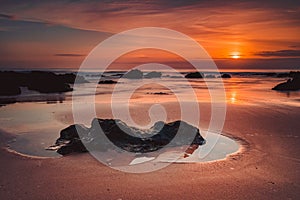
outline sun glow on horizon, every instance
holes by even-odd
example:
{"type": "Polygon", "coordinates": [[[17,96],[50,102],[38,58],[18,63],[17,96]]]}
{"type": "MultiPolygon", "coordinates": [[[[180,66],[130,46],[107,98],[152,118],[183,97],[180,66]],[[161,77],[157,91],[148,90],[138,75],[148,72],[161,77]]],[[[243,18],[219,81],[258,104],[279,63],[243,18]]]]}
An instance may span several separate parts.
{"type": "Polygon", "coordinates": [[[240,53],[238,52],[234,52],[230,55],[231,57],[231,58],[235,59],[239,59],[240,57],[240,53]]]}

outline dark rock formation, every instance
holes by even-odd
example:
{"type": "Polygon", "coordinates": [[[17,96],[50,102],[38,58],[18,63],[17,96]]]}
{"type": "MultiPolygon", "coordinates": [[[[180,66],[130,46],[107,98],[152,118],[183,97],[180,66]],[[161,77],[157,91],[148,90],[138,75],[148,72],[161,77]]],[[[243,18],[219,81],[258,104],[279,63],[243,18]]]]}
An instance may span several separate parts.
{"type": "Polygon", "coordinates": [[[283,78],[290,77],[290,74],[288,73],[279,73],[279,75],[278,73],[276,77],[279,78],[283,78]]]}
{"type": "Polygon", "coordinates": [[[63,155],[69,154],[73,152],[85,152],[87,151],[83,143],[89,145],[90,150],[101,151],[106,151],[112,146],[103,140],[103,136],[116,146],[128,152],[143,153],[159,150],[169,143],[176,135],[180,128],[182,136],[180,134],[175,146],[188,145],[201,145],[205,144],[205,140],[200,134],[198,129],[182,121],[177,121],[170,123],[159,122],[155,123],[153,127],[148,130],[140,130],[136,128],[130,127],[120,120],[106,119],[93,119],[91,128],[89,129],[81,125],[72,125],[61,131],[60,136],[54,145],[48,148],[50,150],[57,150],[57,152],[63,155]],[[193,142],[190,144],[186,144],[187,139],[193,142]],[[102,129],[104,134],[101,133],[99,126],[102,129]],[[79,137],[78,133],[79,131],[82,137],[79,137]]]}
{"type": "Polygon", "coordinates": [[[296,76],[295,74],[294,78],[290,79],[289,79],[285,82],[281,83],[277,85],[273,88],[272,89],[272,90],[285,91],[293,91],[300,90],[300,76],[298,75],[296,76]]]}
{"type": "Polygon", "coordinates": [[[70,84],[74,84],[76,78],[76,83],[81,83],[88,82],[81,76],[77,76],[71,73],[63,74],[56,74],[52,72],[39,71],[23,72],[3,71],[5,72],[0,72],[0,95],[17,95],[21,93],[20,87],[26,87],[30,90],[37,91],[43,93],[58,93],[72,91],[70,84]]]}
{"type": "Polygon", "coordinates": [[[100,84],[116,84],[117,82],[118,81],[110,80],[101,80],[97,83],[100,84]]]}
{"type": "Polygon", "coordinates": [[[152,93],[147,93],[147,94],[160,95],[169,95],[169,93],[165,92],[154,92],[152,93]]]}
{"type": "Polygon", "coordinates": [[[72,73],[68,73],[64,74],[61,74],[57,75],[61,80],[62,81],[66,83],[73,84],[75,83],[75,79],[76,81],[76,83],[87,83],[89,81],[85,80],[86,79],[82,76],[78,75],[76,77],[76,74],[72,73]]]}
{"type": "Polygon", "coordinates": [[[136,69],[135,69],[133,70],[132,70],[128,72],[122,76],[123,78],[132,79],[141,79],[143,78],[143,74],[140,70],[136,69]]]}
{"type": "Polygon", "coordinates": [[[144,78],[161,78],[162,74],[161,72],[151,71],[153,72],[150,72],[145,75],[144,74],[144,78]]]}
{"type": "Polygon", "coordinates": [[[4,99],[0,98],[0,107],[4,106],[8,104],[13,104],[17,102],[18,101],[14,98],[6,98],[4,99]]]}
{"type": "Polygon", "coordinates": [[[221,78],[231,78],[231,75],[229,74],[223,74],[222,73],[221,78]]]}
{"type": "Polygon", "coordinates": [[[17,84],[12,80],[10,81],[6,81],[0,80],[0,96],[13,96],[21,94],[21,90],[18,84],[17,84]]]}
{"type": "Polygon", "coordinates": [[[203,75],[199,72],[193,72],[189,73],[186,75],[185,74],[185,78],[203,78],[203,75]]]}
{"type": "Polygon", "coordinates": [[[273,77],[277,76],[277,73],[271,72],[256,72],[258,73],[253,73],[253,75],[260,76],[273,77]]]}
{"type": "Polygon", "coordinates": [[[62,155],[71,154],[69,153],[78,152],[87,152],[86,148],[85,147],[81,141],[79,136],[78,133],[79,131],[81,134],[85,134],[87,135],[89,130],[85,127],[82,125],[72,125],[64,129],[60,132],[60,136],[56,141],[55,145],[49,147],[48,150],[57,150],[58,153],[62,155]]]}

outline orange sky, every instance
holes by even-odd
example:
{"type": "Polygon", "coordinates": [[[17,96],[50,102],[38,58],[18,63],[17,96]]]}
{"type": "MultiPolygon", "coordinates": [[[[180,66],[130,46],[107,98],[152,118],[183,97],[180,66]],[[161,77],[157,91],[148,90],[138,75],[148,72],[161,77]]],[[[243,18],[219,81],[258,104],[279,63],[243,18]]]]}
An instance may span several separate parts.
{"type": "MultiPolygon", "coordinates": [[[[148,26],[169,28],[183,33],[191,37],[201,44],[208,52],[222,66],[221,60],[228,59],[232,62],[236,61],[233,57],[244,60],[245,67],[251,67],[251,63],[264,62],[263,60],[273,59],[273,65],[279,68],[283,63],[287,63],[283,68],[299,67],[300,59],[300,4],[295,1],[225,1],[161,1],[157,0],[137,1],[133,0],[127,1],[104,1],[100,2],[92,1],[16,1],[3,1],[0,10],[0,64],[2,68],[17,67],[50,67],[61,68],[68,67],[75,68],[79,67],[85,56],[100,42],[112,35],[129,29],[148,26]],[[252,60],[261,60],[256,62],[252,60]]],[[[155,59],[172,62],[173,58],[162,54],[148,51],[149,56],[142,52],[131,55],[129,60],[133,62],[135,56],[140,57],[158,57],[155,59]]],[[[230,68],[229,64],[225,67],[230,68]]]]}

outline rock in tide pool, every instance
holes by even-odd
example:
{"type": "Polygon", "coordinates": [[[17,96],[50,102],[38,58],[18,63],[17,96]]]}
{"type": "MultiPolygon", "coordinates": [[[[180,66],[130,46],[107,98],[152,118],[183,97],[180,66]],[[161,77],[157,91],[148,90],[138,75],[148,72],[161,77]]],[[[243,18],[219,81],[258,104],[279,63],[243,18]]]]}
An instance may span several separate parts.
{"type": "Polygon", "coordinates": [[[182,121],[177,121],[169,123],[160,122],[156,122],[153,127],[147,130],[142,130],[128,126],[120,120],[106,119],[94,119],[92,122],[91,128],[87,128],[82,125],[72,125],[61,131],[59,137],[54,145],[48,148],[48,150],[55,150],[62,155],[66,155],[75,152],[86,152],[85,144],[89,146],[89,150],[101,151],[105,151],[111,148],[111,143],[120,148],[128,152],[141,153],[153,152],[160,149],[169,144],[176,135],[180,127],[181,134],[177,140],[175,146],[192,145],[201,145],[205,144],[205,139],[200,134],[199,129],[188,124],[182,121]],[[186,141],[191,141],[191,144],[186,144],[186,141]],[[101,133],[100,126],[104,133],[104,134],[101,133]],[[106,137],[110,142],[102,138],[106,137]],[[79,137],[78,132],[80,132],[81,137],[79,137]]]}

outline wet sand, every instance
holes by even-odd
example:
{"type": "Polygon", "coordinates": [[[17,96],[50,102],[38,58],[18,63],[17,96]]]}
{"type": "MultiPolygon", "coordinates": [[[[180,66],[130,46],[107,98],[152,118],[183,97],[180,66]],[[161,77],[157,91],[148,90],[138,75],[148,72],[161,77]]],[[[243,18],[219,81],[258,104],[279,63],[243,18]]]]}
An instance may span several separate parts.
{"type": "MultiPolygon", "coordinates": [[[[300,108],[287,106],[253,106],[233,105],[229,104],[227,108],[227,115],[224,132],[232,137],[240,138],[247,143],[243,152],[230,156],[226,160],[206,163],[184,164],[172,164],[161,170],[145,174],[130,174],[114,170],[103,165],[88,154],[80,154],[56,158],[42,159],[25,157],[11,153],[5,150],[6,142],[14,136],[2,132],[0,139],[2,147],[0,154],[0,196],[4,199],[58,199],[225,199],[298,199],[300,195],[300,148],[299,144],[300,136],[299,128],[300,108]]],[[[208,119],[204,118],[202,123],[205,125],[208,119]]]]}

